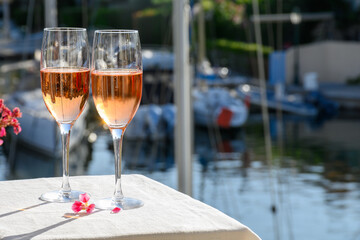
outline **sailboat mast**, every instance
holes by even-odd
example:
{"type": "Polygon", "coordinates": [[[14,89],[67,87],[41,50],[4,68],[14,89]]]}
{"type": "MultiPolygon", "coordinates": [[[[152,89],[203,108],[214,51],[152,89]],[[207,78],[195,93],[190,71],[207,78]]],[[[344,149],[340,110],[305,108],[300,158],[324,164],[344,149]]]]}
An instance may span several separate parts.
{"type": "Polygon", "coordinates": [[[198,20],[198,37],[199,41],[198,50],[198,63],[201,63],[206,60],[206,53],[205,44],[206,46],[205,39],[205,25],[204,10],[202,5],[202,1],[200,1],[198,7],[199,5],[198,20]]]}
{"type": "Polygon", "coordinates": [[[3,32],[6,39],[10,38],[10,13],[9,4],[9,0],[4,0],[2,1],[3,13],[3,32]]]}
{"type": "Polygon", "coordinates": [[[175,103],[177,111],[176,117],[175,136],[175,159],[178,171],[178,190],[191,196],[192,194],[192,130],[193,130],[191,122],[191,89],[189,55],[189,20],[190,8],[188,0],[173,0],[173,43],[175,56],[174,77],[174,85],[175,103]]]}
{"type": "Polygon", "coordinates": [[[58,24],[57,19],[57,0],[44,0],[45,10],[45,27],[57,27],[58,24]]]}

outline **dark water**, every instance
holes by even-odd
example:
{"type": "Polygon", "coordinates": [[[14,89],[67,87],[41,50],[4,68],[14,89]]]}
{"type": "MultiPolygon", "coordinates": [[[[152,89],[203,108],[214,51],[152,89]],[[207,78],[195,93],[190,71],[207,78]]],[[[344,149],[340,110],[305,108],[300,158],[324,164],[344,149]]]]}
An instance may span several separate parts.
{"type": "MultiPolygon", "coordinates": [[[[196,128],[193,167],[193,197],[214,207],[247,225],[264,239],[360,239],[360,117],[355,115],[342,114],[332,119],[325,120],[301,118],[284,114],[281,126],[275,116],[271,115],[270,130],[273,147],[273,159],[270,167],[266,161],[261,117],[253,114],[249,118],[245,128],[222,131],[216,129],[196,128]]],[[[127,138],[125,133],[124,146],[124,174],[140,173],[174,188],[177,188],[177,176],[172,138],[155,141],[137,141],[127,138]]],[[[98,127],[90,127],[91,134],[70,154],[70,175],[87,175],[114,174],[114,168],[112,143],[109,131],[98,127]]],[[[60,176],[61,172],[61,159],[45,157],[20,146],[19,145],[15,163],[9,164],[4,154],[0,159],[0,180],[60,176]]]]}

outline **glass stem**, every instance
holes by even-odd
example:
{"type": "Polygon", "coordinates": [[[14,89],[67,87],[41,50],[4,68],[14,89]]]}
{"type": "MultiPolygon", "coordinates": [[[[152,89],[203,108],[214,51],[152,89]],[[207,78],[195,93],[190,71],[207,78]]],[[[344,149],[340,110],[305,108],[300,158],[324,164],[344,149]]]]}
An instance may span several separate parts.
{"type": "Polygon", "coordinates": [[[112,135],[114,148],[115,162],[115,189],[113,199],[114,202],[120,203],[124,197],[122,192],[121,183],[121,174],[122,154],[122,144],[125,128],[120,128],[118,129],[111,129],[111,133],[112,135]]]}
{"type": "Polygon", "coordinates": [[[71,188],[69,182],[69,151],[70,133],[72,126],[72,124],[59,124],[61,134],[62,142],[62,148],[63,162],[62,160],[63,166],[63,176],[62,185],[61,189],[60,194],[64,196],[70,196],[71,192],[71,188]]]}

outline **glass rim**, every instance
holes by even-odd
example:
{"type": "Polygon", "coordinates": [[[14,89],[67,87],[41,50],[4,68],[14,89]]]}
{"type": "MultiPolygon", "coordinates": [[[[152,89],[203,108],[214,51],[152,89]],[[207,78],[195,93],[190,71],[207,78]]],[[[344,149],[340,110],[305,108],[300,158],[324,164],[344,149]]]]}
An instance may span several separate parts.
{"type": "Polygon", "coordinates": [[[111,33],[109,34],[114,33],[138,33],[138,30],[126,29],[102,29],[100,30],[95,30],[95,33],[111,33]]]}
{"type": "Polygon", "coordinates": [[[45,30],[43,31],[65,31],[63,32],[70,31],[86,31],[86,28],[72,27],[48,27],[43,29],[45,30]]]}

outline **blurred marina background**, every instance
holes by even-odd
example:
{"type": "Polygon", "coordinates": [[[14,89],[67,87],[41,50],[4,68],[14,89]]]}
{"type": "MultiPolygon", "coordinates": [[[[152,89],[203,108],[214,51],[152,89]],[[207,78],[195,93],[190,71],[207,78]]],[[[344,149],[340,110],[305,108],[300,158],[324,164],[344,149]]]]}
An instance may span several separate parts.
{"type": "MultiPolygon", "coordinates": [[[[188,31],[190,66],[192,125],[189,136],[192,148],[192,167],[191,192],[193,197],[214,207],[247,225],[263,239],[360,239],[359,223],[360,216],[360,2],[353,0],[312,1],[308,0],[192,0],[187,2],[189,7],[188,31]]],[[[123,152],[123,174],[140,173],[171,187],[178,189],[178,165],[175,160],[174,135],[177,114],[174,96],[179,89],[174,81],[174,67],[176,56],[173,45],[175,26],[173,22],[173,0],[70,0],[66,1],[46,0],[1,0],[0,9],[0,94],[9,108],[19,106],[24,115],[20,120],[23,131],[17,136],[8,133],[0,154],[0,180],[7,180],[61,176],[60,136],[57,125],[43,103],[40,89],[39,62],[43,27],[50,26],[87,27],[90,45],[94,30],[103,28],[138,29],[141,36],[144,73],[142,105],[125,133],[123,152]]],[[[71,135],[70,175],[92,175],[115,174],[111,134],[97,113],[90,96],[87,108],[76,122],[71,135]]]]}

